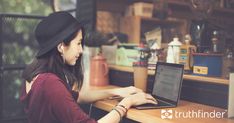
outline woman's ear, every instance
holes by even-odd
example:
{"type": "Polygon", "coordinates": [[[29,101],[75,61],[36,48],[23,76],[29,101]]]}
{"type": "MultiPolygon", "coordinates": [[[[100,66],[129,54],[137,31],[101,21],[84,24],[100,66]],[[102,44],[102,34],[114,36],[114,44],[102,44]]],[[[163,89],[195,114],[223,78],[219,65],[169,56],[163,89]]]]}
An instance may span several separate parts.
{"type": "Polygon", "coordinates": [[[59,43],[57,46],[58,51],[62,54],[64,53],[64,45],[63,47],[64,44],[63,43],[59,43]]]}

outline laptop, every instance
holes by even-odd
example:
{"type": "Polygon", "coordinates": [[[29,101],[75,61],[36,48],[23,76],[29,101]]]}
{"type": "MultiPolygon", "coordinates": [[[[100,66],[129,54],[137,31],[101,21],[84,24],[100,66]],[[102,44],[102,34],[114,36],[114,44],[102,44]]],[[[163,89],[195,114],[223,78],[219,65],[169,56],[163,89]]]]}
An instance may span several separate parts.
{"type": "Polygon", "coordinates": [[[184,65],[180,64],[165,63],[161,62],[157,62],[155,71],[154,80],[153,90],[151,94],[158,102],[158,104],[146,104],[135,106],[136,109],[146,109],[159,108],[163,108],[176,107],[180,98],[180,95],[182,86],[184,67],[184,65]]]}

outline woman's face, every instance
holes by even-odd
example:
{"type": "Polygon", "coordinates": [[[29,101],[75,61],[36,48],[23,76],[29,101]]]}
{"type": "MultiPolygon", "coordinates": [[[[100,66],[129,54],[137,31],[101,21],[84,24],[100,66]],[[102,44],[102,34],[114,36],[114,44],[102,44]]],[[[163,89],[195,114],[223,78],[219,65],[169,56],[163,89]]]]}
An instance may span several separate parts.
{"type": "Polygon", "coordinates": [[[65,61],[68,65],[72,65],[72,66],[76,64],[77,59],[79,58],[83,51],[82,46],[82,42],[83,38],[82,36],[82,32],[81,30],[79,31],[78,32],[76,36],[70,43],[68,46],[64,45],[63,57],[65,60],[65,61]]]}

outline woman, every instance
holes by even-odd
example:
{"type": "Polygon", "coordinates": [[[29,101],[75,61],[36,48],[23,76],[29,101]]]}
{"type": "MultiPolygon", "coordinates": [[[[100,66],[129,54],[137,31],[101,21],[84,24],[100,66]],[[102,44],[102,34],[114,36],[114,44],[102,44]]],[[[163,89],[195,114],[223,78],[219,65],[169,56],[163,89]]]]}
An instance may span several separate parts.
{"type": "Polygon", "coordinates": [[[104,123],[114,123],[119,122],[122,116],[124,116],[127,111],[131,106],[147,103],[156,103],[156,100],[151,96],[142,92],[142,91],[133,87],[128,87],[119,89],[99,90],[99,91],[83,89],[82,84],[83,77],[81,59],[83,39],[84,37],[84,30],[77,20],[67,12],[55,12],[42,20],[37,26],[35,30],[35,36],[39,44],[40,49],[34,61],[29,65],[27,67],[23,73],[23,77],[26,81],[22,94],[21,99],[26,106],[25,110],[28,116],[29,123],[74,123],[83,122],[92,123],[97,122],[104,123]],[[87,103],[117,95],[123,97],[123,98],[116,107],[105,116],[97,121],[89,117],[82,111],[77,103],[87,103]],[[71,87],[77,85],[79,92],[75,92],[71,87]]]}

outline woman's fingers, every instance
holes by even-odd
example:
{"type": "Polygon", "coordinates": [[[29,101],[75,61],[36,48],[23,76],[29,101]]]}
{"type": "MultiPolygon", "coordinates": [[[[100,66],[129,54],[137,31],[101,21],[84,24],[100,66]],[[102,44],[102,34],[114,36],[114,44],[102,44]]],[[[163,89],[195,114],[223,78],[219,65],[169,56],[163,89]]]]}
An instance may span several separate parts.
{"type": "Polygon", "coordinates": [[[155,104],[157,104],[157,100],[149,94],[146,94],[145,96],[147,100],[147,101],[152,102],[155,104]]]}
{"type": "Polygon", "coordinates": [[[146,99],[150,99],[154,101],[156,101],[156,99],[149,94],[144,95],[146,96],[146,99]]]}
{"type": "Polygon", "coordinates": [[[156,101],[152,100],[147,100],[146,104],[147,103],[158,104],[156,101]]]}
{"type": "Polygon", "coordinates": [[[139,105],[149,103],[153,104],[157,104],[157,102],[155,98],[154,98],[149,94],[147,94],[143,92],[141,92],[133,94],[128,97],[127,98],[131,100],[133,106],[134,105],[139,105]]]}

